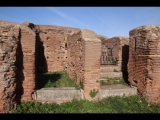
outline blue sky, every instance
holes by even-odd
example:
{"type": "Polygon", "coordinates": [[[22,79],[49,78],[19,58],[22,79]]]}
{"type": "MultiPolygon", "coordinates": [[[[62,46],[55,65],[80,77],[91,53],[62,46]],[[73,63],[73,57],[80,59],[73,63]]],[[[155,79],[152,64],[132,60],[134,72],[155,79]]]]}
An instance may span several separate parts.
{"type": "Polygon", "coordinates": [[[28,21],[37,24],[53,25],[62,26],[73,27],[75,28],[88,29],[92,30],[99,35],[103,35],[108,37],[110,38],[116,36],[124,36],[129,37],[129,31],[135,28],[143,25],[152,24],[160,25],[160,7],[0,7],[0,19],[12,22],[21,23],[28,21]]]}

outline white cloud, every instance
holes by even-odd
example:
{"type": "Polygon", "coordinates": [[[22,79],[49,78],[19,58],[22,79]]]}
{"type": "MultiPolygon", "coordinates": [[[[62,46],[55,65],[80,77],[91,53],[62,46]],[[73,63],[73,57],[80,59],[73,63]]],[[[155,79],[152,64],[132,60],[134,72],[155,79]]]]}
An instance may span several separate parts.
{"type": "Polygon", "coordinates": [[[88,28],[90,27],[86,24],[80,21],[75,18],[63,13],[64,12],[61,12],[55,8],[47,7],[46,8],[52,11],[63,18],[71,22],[73,22],[77,24],[83,26],[81,27],[85,28],[83,27],[88,28]]]}

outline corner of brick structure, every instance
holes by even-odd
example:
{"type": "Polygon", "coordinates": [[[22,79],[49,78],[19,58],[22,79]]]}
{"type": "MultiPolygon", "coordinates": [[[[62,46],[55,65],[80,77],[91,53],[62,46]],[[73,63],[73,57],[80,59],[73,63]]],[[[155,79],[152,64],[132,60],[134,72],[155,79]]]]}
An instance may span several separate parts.
{"type": "Polygon", "coordinates": [[[14,108],[15,108],[16,104],[15,98],[16,96],[15,90],[16,92],[16,81],[17,83],[16,74],[17,65],[16,67],[17,55],[17,49],[19,41],[19,33],[20,29],[18,24],[8,22],[0,20],[0,113],[6,113],[14,108]]]}
{"type": "Polygon", "coordinates": [[[134,29],[129,32],[130,33],[129,50],[129,61],[128,66],[129,76],[129,80],[131,85],[137,87],[138,92],[140,95],[141,96],[146,99],[147,102],[155,104],[160,103],[160,75],[159,77],[160,71],[160,59],[159,61],[160,55],[160,26],[154,25],[145,25],[147,26],[142,26],[134,29]]]}
{"type": "Polygon", "coordinates": [[[90,100],[98,100],[99,96],[98,97],[99,93],[94,99],[92,97],[91,99],[90,92],[95,89],[99,91],[100,89],[100,83],[96,81],[100,79],[100,63],[101,47],[101,40],[97,38],[96,34],[92,31],[88,30],[82,30],[82,34],[83,46],[82,44],[83,49],[83,53],[84,57],[83,56],[84,66],[84,95],[85,99],[90,100]]]}
{"type": "Polygon", "coordinates": [[[23,92],[21,97],[21,101],[29,101],[34,99],[33,96],[35,90],[36,74],[35,69],[36,48],[36,36],[35,32],[31,29],[32,27],[25,24],[21,24],[20,26],[21,30],[21,35],[20,40],[21,50],[20,50],[22,54],[22,58],[18,58],[20,63],[20,59],[22,60],[21,69],[19,69],[18,73],[21,73],[21,78],[19,78],[19,81],[21,81],[21,85],[20,85],[22,89],[20,90],[23,92]]]}

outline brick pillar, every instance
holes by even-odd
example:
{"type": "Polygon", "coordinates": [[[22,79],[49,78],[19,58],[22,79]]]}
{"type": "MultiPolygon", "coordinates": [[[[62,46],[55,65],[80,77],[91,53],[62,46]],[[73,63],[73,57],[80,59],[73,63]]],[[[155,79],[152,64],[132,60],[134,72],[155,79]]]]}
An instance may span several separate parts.
{"type": "Polygon", "coordinates": [[[128,66],[129,76],[129,80],[132,86],[133,86],[137,87],[138,93],[143,97],[150,103],[160,103],[160,57],[160,26],[152,25],[145,25],[147,26],[142,26],[134,29],[130,31],[129,51],[129,61],[128,66]]]}
{"type": "Polygon", "coordinates": [[[84,95],[85,99],[92,100],[98,100],[100,91],[98,94],[94,97],[96,98],[91,98],[90,94],[91,90],[93,90],[94,89],[99,91],[100,89],[100,83],[96,81],[100,79],[100,64],[101,48],[101,40],[97,38],[94,32],[92,31],[86,30],[82,30],[82,39],[83,53],[84,57],[83,55],[84,77],[84,95]]]}
{"type": "Polygon", "coordinates": [[[22,99],[20,100],[25,101],[29,101],[35,99],[32,96],[33,93],[35,89],[35,52],[36,46],[35,48],[36,44],[36,36],[34,32],[29,28],[25,26],[21,25],[21,44],[23,55],[23,74],[24,78],[22,83],[23,91],[22,99]]]}

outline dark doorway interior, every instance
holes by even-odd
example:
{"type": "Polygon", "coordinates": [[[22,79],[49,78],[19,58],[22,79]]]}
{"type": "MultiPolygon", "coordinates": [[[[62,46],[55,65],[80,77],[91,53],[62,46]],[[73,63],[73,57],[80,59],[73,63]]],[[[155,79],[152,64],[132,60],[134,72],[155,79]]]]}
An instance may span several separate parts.
{"type": "Polygon", "coordinates": [[[122,47],[122,64],[121,69],[123,73],[123,78],[127,84],[129,84],[128,77],[128,67],[127,67],[129,56],[129,45],[125,45],[123,46],[122,47]]]}

